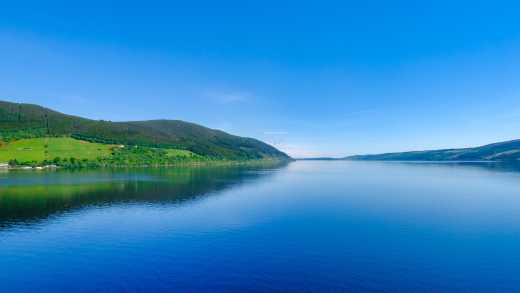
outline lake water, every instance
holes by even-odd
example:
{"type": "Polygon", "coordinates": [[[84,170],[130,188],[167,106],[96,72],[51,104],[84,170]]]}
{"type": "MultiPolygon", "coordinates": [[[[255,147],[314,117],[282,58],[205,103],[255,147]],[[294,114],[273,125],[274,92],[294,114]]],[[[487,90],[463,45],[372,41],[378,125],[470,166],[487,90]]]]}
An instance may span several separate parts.
{"type": "Polygon", "coordinates": [[[246,292],[258,291],[331,292],[353,291],[378,292],[520,292],[520,172],[518,167],[484,163],[456,164],[298,161],[282,166],[260,167],[230,167],[101,171],[13,172],[0,173],[0,292],[99,292],[110,291],[246,292]]]}

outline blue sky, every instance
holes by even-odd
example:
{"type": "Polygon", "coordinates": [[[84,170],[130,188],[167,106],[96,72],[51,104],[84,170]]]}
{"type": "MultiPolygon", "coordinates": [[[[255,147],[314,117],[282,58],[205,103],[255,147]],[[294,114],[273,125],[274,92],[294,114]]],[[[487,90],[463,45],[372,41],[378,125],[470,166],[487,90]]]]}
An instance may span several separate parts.
{"type": "Polygon", "coordinates": [[[471,146],[520,137],[520,23],[518,19],[519,3],[513,1],[247,1],[236,1],[97,1],[11,1],[4,3],[0,13],[0,99],[41,104],[64,112],[97,119],[116,120],[136,120],[162,118],[187,120],[240,135],[263,139],[296,157],[315,156],[340,156],[352,154],[471,146]]]}

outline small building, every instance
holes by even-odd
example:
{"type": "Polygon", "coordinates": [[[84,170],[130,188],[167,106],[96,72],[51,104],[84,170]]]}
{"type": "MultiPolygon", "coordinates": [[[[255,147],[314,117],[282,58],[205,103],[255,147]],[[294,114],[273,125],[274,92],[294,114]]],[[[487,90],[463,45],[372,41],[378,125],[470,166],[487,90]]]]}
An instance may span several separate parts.
{"type": "Polygon", "coordinates": [[[10,166],[9,165],[8,163],[0,163],[0,169],[6,169],[10,166]]]}

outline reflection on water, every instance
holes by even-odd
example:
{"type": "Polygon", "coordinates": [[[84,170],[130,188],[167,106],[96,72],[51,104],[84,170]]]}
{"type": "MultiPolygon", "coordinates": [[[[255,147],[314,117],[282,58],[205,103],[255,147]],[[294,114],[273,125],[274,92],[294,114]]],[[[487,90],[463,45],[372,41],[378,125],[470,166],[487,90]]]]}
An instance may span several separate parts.
{"type": "Polygon", "coordinates": [[[260,172],[283,167],[284,163],[257,166],[246,166],[192,167],[155,169],[108,170],[94,170],[62,171],[45,173],[23,172],[11,172],[0,175],[0,229],[14,225],[27,225],[55,215],[66,212],[91,206],[108,206],[134,203],[156,205],[179,204],[196,199],[245,182],[253,181],[272,173],[260,172]]]}
{"type": "Polygon", "coordinates": [[[412,161],[408,162],[395,162],[387,161],[386,164],[403,164],[423,166],[436,166],[449,167],[460,168],[460,167],[481,169],[486,170],[500,172],[505,172],[520,173],[520,162],[514,161],[495,162],[491,161],[473,162],[452,162],[448,161],[430,162],[431,161],[416,162],[412,161]]]}
{"type": "Polygon", "coordinates": [[[392,162],[302,161],[283,166],[261,167],[235,167],[63,172],[48,173],[22,172],[0,174],[0,292],[158,292],[401,292],[520,292],[520,169],[517,164],[478,163],[406,163],[392,162]]]}

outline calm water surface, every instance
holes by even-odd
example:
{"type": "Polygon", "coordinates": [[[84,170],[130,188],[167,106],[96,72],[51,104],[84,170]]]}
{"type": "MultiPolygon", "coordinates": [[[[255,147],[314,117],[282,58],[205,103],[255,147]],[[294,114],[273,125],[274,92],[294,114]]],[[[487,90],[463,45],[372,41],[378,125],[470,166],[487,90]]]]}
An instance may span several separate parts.
{"type": "Polygon", "coordinates": [[[439,164],[356,162],[311,162],[299,161],[284,166],[262,167],[236,167],[64,172],[49,173],[23,172],[0,173],[0,292],[95,292],[114,291],[243,292],[259,291],[330,292],[355,291],[378,292],[503,292],[520,291],[520,167],[489,164],[439,164]]]}

